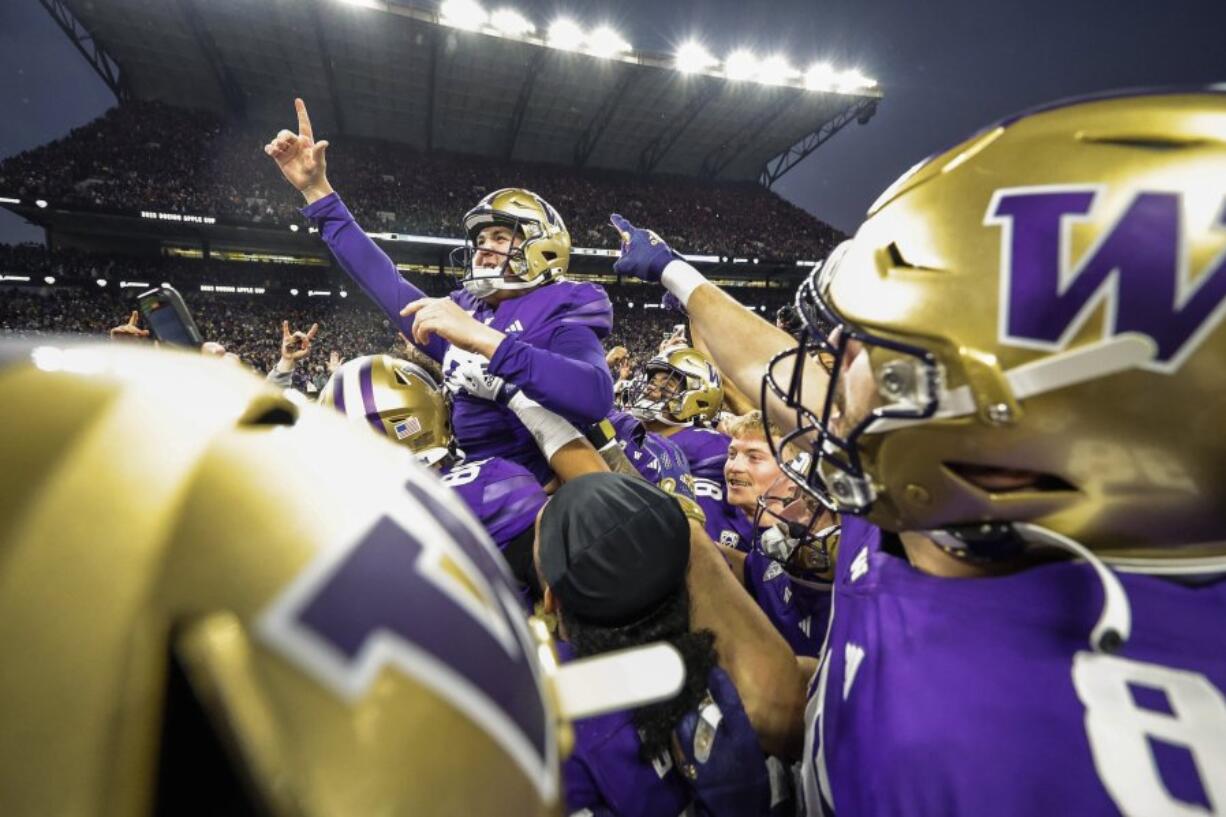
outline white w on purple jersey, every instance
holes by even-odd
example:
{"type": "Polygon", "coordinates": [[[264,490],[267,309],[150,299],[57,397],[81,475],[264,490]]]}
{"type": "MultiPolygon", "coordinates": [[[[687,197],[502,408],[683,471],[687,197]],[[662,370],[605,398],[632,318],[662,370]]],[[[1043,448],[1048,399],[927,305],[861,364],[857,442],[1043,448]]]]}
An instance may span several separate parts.
{"type": "Polygon", "coordinates": [[[454,490],[479,520],[500,550],[504,550],[511,541],[533,527],[536,517],[548,498],[543,489],[528,469],[511,461],[496,457],[480,460],[464,460],[447,466],[441,474],[443,484],[454,490]]]}
{"type": "Polygon", "coordinates": [[[1152,817],[1226,814],[1226,582],[1191,587],[1148,576],[1120,575],[1132,612],[1132,635],[1117,655],[1090,651],[1087,640],[1103,605],[1100,584],[1089,564],[1068,562],[1048,564],[997,579],[948,579],[923,574],[881,548],[882,532],[858,517],[843,518],[831,625],[807,714],[808,731],[802,774],[810,814],[937,815],[1118,815],[1152,817]]]}

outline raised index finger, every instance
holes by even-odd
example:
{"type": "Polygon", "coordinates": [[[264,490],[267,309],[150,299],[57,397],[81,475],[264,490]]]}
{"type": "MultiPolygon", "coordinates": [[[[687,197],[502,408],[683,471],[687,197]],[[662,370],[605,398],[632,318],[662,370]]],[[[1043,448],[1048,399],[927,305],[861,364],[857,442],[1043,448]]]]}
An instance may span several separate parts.
{"type": "Polygon", "coordinates": [[[316,335],[318,331],[319,327],[318,323],[313,323],[312,325],[306,334],[306,338],[308,341],[313,340],[316,335]]]}
{"type": "Polygon", "coordinates": [[[297,114],[299,135],[313,139],[313,132],[307,109],[304,102],[301,98],[295,98],[295,107],[297,114]]]}

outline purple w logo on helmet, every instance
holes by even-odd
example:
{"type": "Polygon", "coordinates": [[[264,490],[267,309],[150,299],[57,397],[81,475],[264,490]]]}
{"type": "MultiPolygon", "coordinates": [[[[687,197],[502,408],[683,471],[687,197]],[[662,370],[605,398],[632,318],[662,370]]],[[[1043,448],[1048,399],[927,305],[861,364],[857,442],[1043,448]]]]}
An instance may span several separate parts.
{"type": "MultiPolygon", "coordinates": [[[[1150,336],[1159,348],[1150,368],[1167,373],[1175,372],[1226,315],[1226,244],[1204,269],[1190,270],[1183,199],[1177,192],[1141,191],[1080,258],[1072,258],[1071,227],[1077,220],[1088,220],[1103,187],[1086,185],[998,189],[988,209],[984,224],[1002,226],[1000,329],[1002,342],[1038,349],[1063,349],[1100,304],[1106,303],[1106,336],[1135,332],[1150,336]]],[[[1226,227],[1226,208],[1218,216],[1213,227],[1226,227]]]]}

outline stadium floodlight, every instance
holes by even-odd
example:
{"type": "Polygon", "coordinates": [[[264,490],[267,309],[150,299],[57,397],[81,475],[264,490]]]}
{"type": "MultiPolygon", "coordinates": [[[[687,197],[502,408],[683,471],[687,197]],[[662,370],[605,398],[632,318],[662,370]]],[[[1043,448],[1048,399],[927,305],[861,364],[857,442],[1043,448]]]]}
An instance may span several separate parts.
{"type": "Polygon", "coordinates": [[[860,72],[856,70],[847,70],[837,76],[835,85],[838,90],[845,91],[850,91],[871,89],[877,85],[876,81],[864,75],[860,72]]]}
{"type": "Polygon", "coordinates": [[[289,227],[290,230],[295,233],[299,231],[299,225],[295,224],[291,224],[289,227]]]}
{"type": "Polygon", "coordinates": [[[675,55],[675,67],[683,73],[694,73],[704,71],[718,62],[702,44],[695,41],[687,41],[680,46],[675,55]]]}
{"type": "Polygon", "coordinates": [[[45,276],[44,279],[45,283],[49,285],[54,285],[56,281],[55,277],[51,276],[45,276]]]}
{"type": "Polygon", "coordinates": [[[756,79],[763,84],[778,85],[785,84],[800,73],[791,66],[786,57],[779,55],[772,55],[764,60],[759,64],[756,79]]]}
{"type": "Polygon", "coordinates": [[[339,291],[339,296],[342,298],[347,298],[348,294],[348,292],[344,290],[339,291]]]}
{"type": "Polygon", "coordinates": [[[724,71],[727,78],[735,81],[748,80],[757,75],[759,68],[759,61],[753,53],[747,50],[739,49],[729,55],[725,62],[724,71]]]}
{"type": "Polygon", "coordinates": [[[45,209],[48,205],[47,200],[39,199],[35,201],[36,206],[41,209],[45,209]]]}
{"type": "Polygon", "coordinates": [[[296,296],[299,294],[299,290],[293,287],[290,291],[291,296],[296,296]]]}
{"type": "Polygon", "coordinates": [[[501,8],[490,14],[490,25],[499,32],[507,36],[520,37],[534,33],[536,28],[528,19],[518,12],[510,8],[501,8]]]}
{"type": "Polygon", "coordinates": [[[549,26],[546,39],[549,46],[560,49],[576,51],[581,49],[585,38],[582,30],[576,22],[566,17],[560,17],[549,26]]]}
{"type": "Polygon", "coordinates": [[[469,30],[474,30],[478,29],[487,22],[488,16],[485,10],[473,0],[444,0],[440,7],[440,20],[443,24],[458,28],[469,30]]]}
{"type": "Polygon", "coordinates": [[[619,33],[609,26],[603,25],[593,30],[587,38],[587,49],[594,57],[609,58],[631,50],[630,44],[623,39],[619,33]]]}
{"type": "Polygon", "coordinates": [[[804,74],[804,84],[807,89],[817,91],[830,90],[836,85],[839,75],[829,63],[814,63],[804,74]]]}
{"type": "Polygon", "coordinates": [[[106,287],[108,283],[107,279],[103,278],[98,278],[100,279],[96,279],[96,284],[101,288],[106,287]]]}
{"type": "Polygon", "coordinates": [[[628,301],[628,307],[629,309],[633,309],[635,305],[633,301],[628,301]]]}
{"type": "Polygon", "coordinates": [[[17,198],[7,197],[0,197],[0,204],[20,204],[21,200],[17,198]]]}

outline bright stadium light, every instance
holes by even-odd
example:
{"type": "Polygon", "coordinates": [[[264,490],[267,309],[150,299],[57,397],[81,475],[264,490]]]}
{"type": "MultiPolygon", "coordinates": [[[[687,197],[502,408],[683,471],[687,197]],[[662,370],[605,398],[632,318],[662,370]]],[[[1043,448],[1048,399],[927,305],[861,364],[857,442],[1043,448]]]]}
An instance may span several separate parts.
{"type": "Polygon", "coordinates": [[[299,294],[299,290],[295,288],[290,289],[290,293],[292,296],[296,296],[299,294]]]}
{"type": "Polygon", "coordinates": [[[291,224],[289,228],[292,232],[296,232],[295,233],[299,231],[299,225],[295,224],[291,224]]]}
{"type": "Polygon", "coordinates": [[[547,33],[547,43],[552,47],[567,50],[580,50],[585,38],[582,30],[578,24],[569,18],[560,17],[551,24],[547,33]]]}
{"type": "Polygon", "coordinates": [[[602,25],[593,30],[587,39],[587,49],[594,56],[605,58],[609,58],[625,52],[631,50],[630,44],[623,39],[618,32],[606,25],[602,25]]]}
{"type": "Polygon", "coordinates": [[[107,279],[103,278],[96,279],[96,284],[101,288],[106,287],[108,283],[107,279]]]}
{"type": "Polygon", "coordinates": [[[758,60],[752,52],[742,49],[735,51],[729,55],[725,62],[725,74],[728,79],[740,81],[751,79],[758,73],[759,65],[758,60]]]}
{"type": "Polygon", "coordinates": [[[511,8],[502,8],[493,12],[490,17],[490,25],[496,30],[505,35],[516,37],[521,37],[535,32],[535,26],[523,15],[511,8]]]}
{"type": "Polygon", "coordinates": [[[45,283],[49,285],[55,285],[56,279],[52,276],[45,276],[44,279],[45,283]]]}
{"type": "Polygon", "coordinates": [[[36,206],[41,209],[45,209],[48,205],[47,200],[39,199],[35,201],[36,206]]]}
{"type": "Polygon", "coordinates": [[[790,64],[785,57],[778,55],[772,55],[761,62],[758,68],[757,80],[765,84],[776,85],[785,84],[799,73],[790,64]]]}
{"type": "Polygon", "coordinates": [[[347,298],[348,294],[348,292],[344,290],[339,291],[339,296],[342,298],[347,298]]]}
{"type": "Polygon", "coordinates": [[[817,91],[829,90],[835,85],[839,75],[830,64],[825,62],[813,64],[804,74],[804,84],[807,89],[817,91]]]}
{"type": "Polygon", "coordinates": [[[440,7],[440,14],[441,22],[452,27],[470,30],[478,29],[487,22],[487,14],[481,6],[472,0],[444,0],[440,7]]]}
{"type": "Polygon", "coordinates": [[[870,89],[876,86],[876,81],[864,75],[860,72],[856,70],[848,70],[837,76],[836,83],[837,90],[849,91],[870,89]]]}
{"type": "Polygon", "coordinates": [[[688,41],[680,46],[675,55],[675,67],[683,73],[694,73],[704,71],[718,62],[703,45],[695,41],[688,41]]]}

